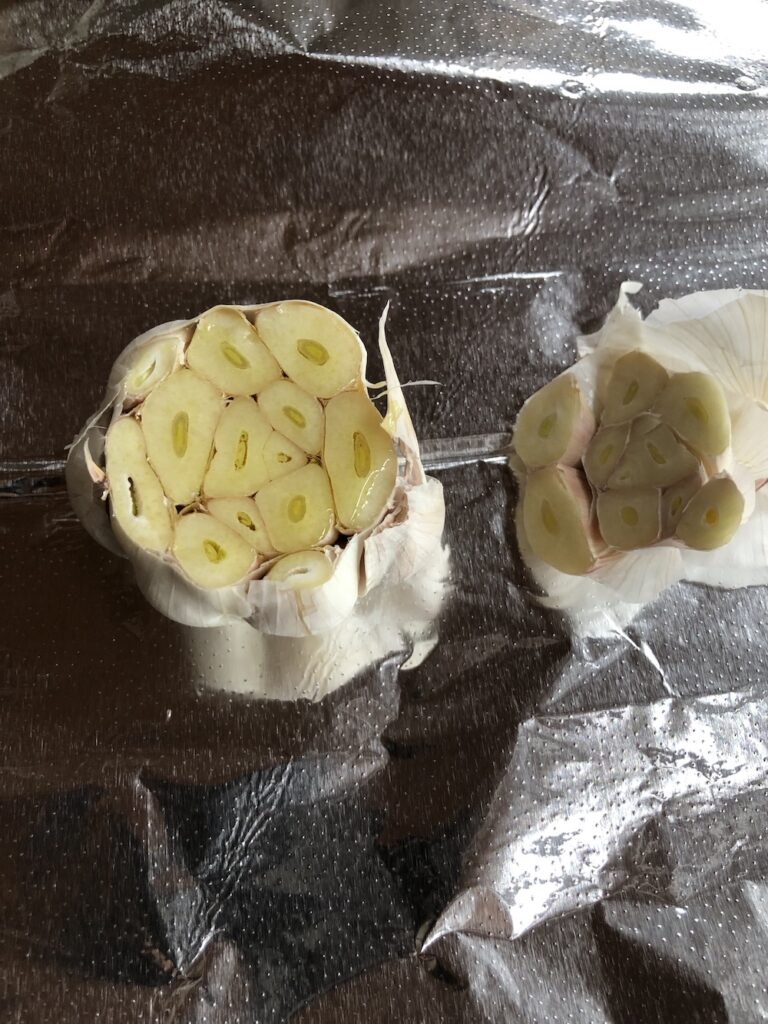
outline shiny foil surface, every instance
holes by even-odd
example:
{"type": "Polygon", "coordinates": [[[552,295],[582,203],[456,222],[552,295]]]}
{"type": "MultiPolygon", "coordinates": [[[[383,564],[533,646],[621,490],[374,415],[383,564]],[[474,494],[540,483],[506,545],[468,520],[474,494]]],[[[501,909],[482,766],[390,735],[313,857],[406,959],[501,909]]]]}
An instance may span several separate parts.
{"type": "Polygon", "coordinates": [[[599,637],[574,637],[564,616],[537,606],[514,537],[515,484],[501,453],[522,400],[574,359],[576,334],[599,325],[625,279],[641,281],[640,306],[703,288],[765,287],[768,279],[768,7],[763,3],[479,0],[475,3],[228,0],[10,0],[0,7],[0,861],[0,1007],[4,1022],[158,1024],[521,1022],[525,1024],[751,1024],[768,1019],[768,849],[765,802],[768,785],[768,593],[677,585],[624,627],[599,637]],[[370,595],[347,630],[312,642],[267,638],[246,629],[192,631],[161,618],[140,597],[127,563],[97,546],[74,519],[62,484],[64,449],[97,406],[113,359],[142,330],[220,302],[253,303],[296,296],[329,304],[361,331],[381,380],[374,342],[378,316],[389,301],[388,340],[402,380],[439,380],[407,391],[428,468],[445,486],[449,554],[404,591],[370,595]]]}

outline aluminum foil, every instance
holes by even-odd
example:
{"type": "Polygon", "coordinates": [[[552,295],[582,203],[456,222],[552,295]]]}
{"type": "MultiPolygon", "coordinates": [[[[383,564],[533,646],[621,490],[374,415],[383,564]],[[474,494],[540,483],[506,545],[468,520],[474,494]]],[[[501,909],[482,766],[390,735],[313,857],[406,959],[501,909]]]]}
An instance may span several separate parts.
{"type": "Polygon", "coordinates": [[[768,851],[764,835],[767,746],[765,590],[719,591],[681,584],[609,636],[575,639],[562,616],[537,607],[510,525],[515,486],[500,454],[521,401],[574,358],[574,336],[600,323],[624,278],[643,281],[640,304],[708,287],[765,287],[768,234],[767,7],[686,2],[283,3],[224,0],[13,0],[0,10],[0,558],[2,699],[0,706],[0,1001],[5,1019],[23,1022],[424,1022],[755,1022],[767,1019],[768,851]],[[402,379],[442,381],[408,393],[428,464],[446,488],[450,558],[392,603],[362,608],[359,628],[316,647],[240,633],[201,635],[163,620],[141,600],[125,563],[96,547],[72,517],[61,482],[64,448],[97,404],[113,358],[143,328],[223,302],[247,303],[300,296],[331,304],[372,343],[380,310],[391,301],[388,336],[402,379]]]}

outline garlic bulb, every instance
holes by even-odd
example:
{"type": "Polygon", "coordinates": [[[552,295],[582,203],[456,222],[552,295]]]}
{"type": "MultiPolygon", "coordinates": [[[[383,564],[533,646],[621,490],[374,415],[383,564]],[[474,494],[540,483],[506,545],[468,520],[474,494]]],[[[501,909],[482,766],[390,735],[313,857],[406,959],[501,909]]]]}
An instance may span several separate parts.
{"type": "Polygon", "coordinates": [[[518,478],[521,494],[516,523],[520,551],[545,594],[541,603],[568,611],[578,631],[594,633],[626,624],[641,606],[681,579],[730,588],[768,583],[768,497],[762,489],[768,475],[768,293],[737,290],[693,294],[676,301],[666,300],[645,321],[628,299],[641,286],[630,283],[623,285],[618,302],[599,331],[578,340],[579,361],[527,400],[517,417],[510,463],[518,478]]]}
{"type": "Polygon", "coordinates": [[[264,632],[284,636],[316,635],[340,626],[361,596],[378,584],[398,584],[420,572],[443,534],[444,506],[441,484],[424,476],[416,439],[384,335],[385,310],[379,325],[379,345],[385,367],[388,403],[383,419],[369,398],[365,382],[366,352],[357,334],[340,316],[314,303],[292,300],[250,307],[217,306],[191,321],[164,324],[135,339],[115,361],[102,407],[73,442],[67,463],[67,482],[71,503],[86,529],[103,545],[131,558],[140,588],[152,605],[168,617],[189,626],[217,626],[244,621],[264,632]]]}

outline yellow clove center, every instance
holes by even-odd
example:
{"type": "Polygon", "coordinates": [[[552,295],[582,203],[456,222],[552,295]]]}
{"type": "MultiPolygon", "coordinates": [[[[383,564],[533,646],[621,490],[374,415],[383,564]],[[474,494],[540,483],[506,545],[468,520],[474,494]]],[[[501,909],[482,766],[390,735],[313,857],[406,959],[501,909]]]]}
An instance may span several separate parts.
{"type": "Polygon", "coordinates": [[[367,477],[371,469],[371,454],[370,447],[364,435],[357,430],[353,435],[354,465],[356,475],[361,479],[367,477]]]}
{"type": "Polygon", "coordinates": [[[171,428],[173,449],[177,457],[182,458],[186,453],[188,444],[189,424],[189,415],[185,412],[178,412],[173,420],[171,428]]]}
{"type": "Polygon", "coordinates": [[[639,382],[636,380],[632,380],[628,386],[625,392],[622,402],[623,405],[628,405],[633,401],[637,394],[639,389],[639,382]]]}
{"type": "Polygon", "coordinates": [[[709,415],[703,403],[698,398],[690,397],[685,399],[686,406],[689,412],[700,424],[705,425],[709,422],[709,415]]]}
{"type": "Polygon", "coordinates": [[[288,505],[288,517],[292,523],[298,523],[306,516],[306,498],[302,495],[297,495],[291,499],[288,505]]]}
{"type": "Polygon", "coordinates": [[[317,366],[321,366],[328,362],[330,355],[328,351],[323,345],[316,341],[301,338],[297,342],[297,349],[300,355],[317,366]]]}
{"type": "Polygon", "coordinates": [[[306,419],[300,411],[294,407],[290,406],[284,406],[282,410],[284,415],[297,427],[303,429],[306,425],[306,419]]]}
{"type": "Polygon", "coordinates": [[[256,527],[253,521],[246,513],[242,512],[237,512],[237,518],[238,522],[244,527],[250,530],[255,531],[256,527]]]}
{"type": "Polygon", "coordinates": [[[558,534],[560,530],[558,521],[553,511],[550,503],[545,499],[541,505],[541,519],[546,530],[553,536],[558,534]]]}
{"type": "Polygon", "coordinates": [[[207,538],[203,543],[203,549],[205,554],[209,561],[215,564],[221,562],[226,556],[225,550],[216,542],[207,538]]]}
{"type": "Polygon", "coordinates": [[[544,439],[548,438],[551,434],[557,419],[557,413],[553,412],[544,418],[541,422],[538,429],[538,433],[540,438],[544,439]]]}
{"type": "Polygon", "coordinates": [[[633,506],[624,506],[621,510],[621,518],[625,524],[631,527],[637,526],[639,519],[637,511],[633,506]]]}
{"type": "Polygon", "coordinates": [[[238,369],[246,369],[250,366],[249,362],[235,346],[228,342],[221,342],[221,351],[225,358],[234,366],[238,369]]]}
{"type": "Polygon", "coordinates": [[[242,431],[239,436],[238,442],[236,447],[236,451],[234,463],[234,467],[237,471],[243,469],[248,459],[248,432],[242,431]]]}

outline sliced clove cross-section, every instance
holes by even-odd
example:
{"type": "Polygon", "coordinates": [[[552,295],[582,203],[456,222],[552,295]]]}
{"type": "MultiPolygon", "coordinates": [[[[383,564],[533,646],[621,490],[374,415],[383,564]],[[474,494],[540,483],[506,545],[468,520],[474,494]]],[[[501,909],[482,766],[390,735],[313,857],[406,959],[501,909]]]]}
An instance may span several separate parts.
{"type": "Polygon", "coordinates": [[[176,522],[173,552],[180,566],[193,582],[204,588],[216,588],[229,586],[243,579],[256,561],[256,555],[252,547],[217,518],[202,512],[195,512],[178,517],[176,522]]]}
{"type": "Polygon", "coordinates": [[[360,381],[362,373],[362,347],[357,334],[341,317],[327,309],[308,302],[296,300],[274,304],[257,312],[255,322],[258,333],[288,376],[304,390],[319,398],[329,398],[360,381]]]}
{"type": "Polygon", "coordinates": [[[741,523],[745,505],[744,497],[734,481],[726,476],[711,479],[693,496],[683,511],[677,524],[676,537],[690,548],[700,550],[713,550],[726,544],[731,540],[741,523]]]}
{"type": "Polygon", "coordinates": [[[597,431],[587,448],[583,458],[584,469],[590,482],[597,488],[605,487],[607,481],[623,454],[626,447],[629,434],[629,424],[619,424],[619,425],[604,427],[597,431]]]}
{"type": "Polygon", "coordinates": [[[633,351],[619,358],[614,365],[613,370],[605,388],[604,405],[601,420],[606,425],[630,421],[649,408],[667,383],[669,378],[666,370],[652,357],[640,351],[633,351]]]}
{"type": "Polygon", "coordinates": [[[535,555],[561,572],[573,575],[583,575],[593,568],[602,547],[593,525],[591,492],[582,474],[573,468],[561,466],[550,466],[531,473],[525,481],[522,508],[523,528],[529,545],[535,555]]]}
{"type": "Polygon", "coordinates": [[[221,498],[209,500],[206,505],[209,513],[241,536],[256,552],[265,557],[269,557],[276,554],[269,539],[262,517],[253,499],[248,497],[239,498],[221,498]]]}
{"type": "Polygon", "coordinates": [[[703,455],[714,456],[721,455],[729,445],[731,440],[730,416],[724,393],[716,379],[708,374],[697,372],[675,374],[656,402],[655,410],[670,427],[696,451],[703,455]]]}
{"type": "Polygon", "coordinates": [[[682,515],[689,502],[702,487],[705,482],[705,477],[703,471],[676,483],[662,492],[661,508],[662,535],[668,537],[673,534],[682,515]]]}
{"type": "Polygon", "coordinates": [[[271,384],[258,395],[259,406],[273,428],[311,455],[317,456],[321,453],[324,436],[324,414],[322,406],[318,399],[290,380],[279,380],[271,384]]]}
{"type": "Polygon", "coordinates": [[[615,548],[622,550],[633,550],[649,546],[656,542],[660,535],[660,491],[649,488],[638,488],[616,491],[605,491],[597,496],[597,516],[601,534],[606,543],[615,548]]]}
{"type": "Polygon", "coordinates": [[[667,487],[695,473],[700,468],[700,462],[692,452],[680,441],[666,424],[662,423],[649,431],[631,439],[621,459],[606,484],[610,488],[667,487]]]}
{"type": "Polygon", "coordinates": [[[360,392],[343,392],[329,401],[326,407],[326,429],[323,461],[329,475],[340,526],[346,530],[361,531],[371,526],[379,519],[393,492],[397,474],[397,460],[392,439],[382,426],[382,417],[367,396],[360,392]]]}
{"type": "Polygon", "coordinates": [[[173,535],[170,510],[160,482],[146,460],[146,451],[142,429],[133,417],[124,417],[114,422],[107,433],[105,445],[106,469],[112,513],[118,529],[132,542],[150,551],[163,552],[169,547],[173,535]]]}
{"type": "Polygon", "coordinates": [[[229,394],[244,396],[256,394],[270,383],[282,377],[279,365],[261,340],[253,326],[239,310],[223,306],[214,308],[200,317],[186,354],[188,366],[229,394]]]}
{"type": "Polygon", "coordinates": [[[210,456],[215,431],[224,406],[224,399],[218,389],[188,369],[181,369],[167,378],[147,397],[140,410],[141,422],[149,461],[159,477],[166,493],[175,504],[186,505],[193,501],[199,493],[210,456]]]}
{"type": "Polygon", "coordinates": [[[277,431],[272,431],[264,447],[263,452],[265,463],[270,480],[274,480],[293,472],[307,464],[308,458],[305,452],[286,437],[277,431]]]}
{"type": "Polygon", "coordinates": [[[543,387],[526,401],[519,412],[514,429],[513,444],[518,455],[530,470],[558,462],[567,465],[576,465],[581,458],[585,448],[595,431],[595,419],[585,400],[575,376],[565,372],[543,387]]]}
{"type": "Polygon", "coordinates": [[[134,400],[142,399],[175,369],[180,361],[183,350],[183,339],[181,335],[176,334],[157,338],[142,346],[135,352],[129,369],[123,382],[126,398],[134,400]]]}
{"type": "Polygon", "coordinates": [[[214,438],[214,455],[204,481],[203,489],[206,496],[213,498],[249,496],[270,480],[263,449],[273,430],[253,399],[245,397],[237,397],[223,411],[214,438]]]}
{"type": "Polygon", "coordinates": [[[331,576],[333,572],[333,566],[330,560],[324,552],[316,550],[299,551],[285,556],[274,563],[265,578],[277,583],[282,583],[295,590],[307,589],[318,586],[326,582],[331,576]]]}
{"type": "Polygon", "coordinates": [[[335,513],[330,483],[324,469],[315,463],[311,463],[266,485],[255,495],[255,501],[264,521],[272,546],[276,551],[288,553],[329,543],[335,538],[335,513]]]}

